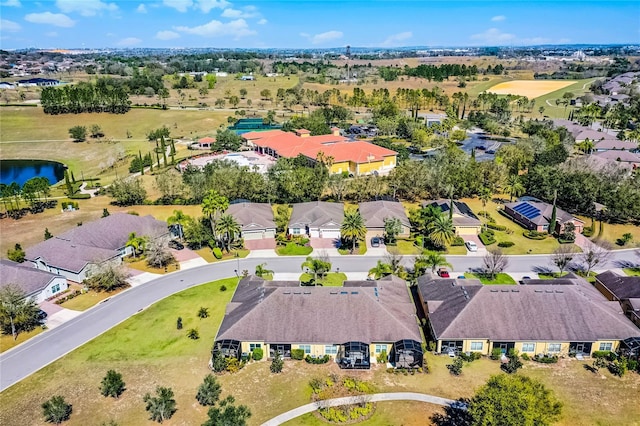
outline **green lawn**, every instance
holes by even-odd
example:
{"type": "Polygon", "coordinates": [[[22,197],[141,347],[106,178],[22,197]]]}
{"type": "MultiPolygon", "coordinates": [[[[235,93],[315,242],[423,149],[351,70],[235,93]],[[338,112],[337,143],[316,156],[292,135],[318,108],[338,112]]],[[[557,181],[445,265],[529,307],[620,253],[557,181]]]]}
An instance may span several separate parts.
{"type": "Polygon", "coordinates": [[[623,270],[627,276],[640,276],[640,268],[624,268],[623,270]]]}
{"type": "Polygon", "coordinates": [[[4,334],[0,335],[0,353],[10,349],[39,334],[44,331],[42,327],[36,327],[35,329],[29,332],[19,333],[15,341],[11,334],[4,334]]]}
{"type": "Polygon", "coordinates": [[[367,252],[367,248],[366,241],[362,240],[358,243],[358,247],[353,251],[355,252],[351,253],[351,247],[339,248],[338,251],[341,255],[363,255],[367,252]]]}
{"type": "Polygon", "coordinates": [[[570,106],[564,107],[563,105],[557,106],[555,104],[555,99],[561,99],[564,93],[570,92],[574,94],[574,98],[580,96],[589,91],[589,88],[592,82],[596,80],[595,78],[578,80],[573,84],[571,85],[539,97],[535,98],[535,105],[531,113],[532,117],[540,117],[538,110],[542,105],[545,109],[543,115],[553,118],[567,118],[570,112],[574,107],[570,106]]]}
{"type": "Polygon", "coordinates": [[[568,272],[563,272],[562,275],[558,272],[553,272],[551,273],[538,273],[539,280],[540,279],[547,280],[551,280],[557,278],[559,278],[568,274],[568,272]]]}
{"type": "Polygon", "coordinates": [[[385,246],[388,252],[395,252],[401,255],[418,255],[422,253],[422,249],[416,246],[413,239],[397,239],[395,246],[385,246]]]}
{"type": "Polygon", "coordinates": [[[221,259],[217,259],[213,254],[212,250],[208,247],[204,247],[200,249],[194,251],[209,263],[218,262],[224,260],[229,260],[237,258],[245,258],[251,251],[246,249],[233,250],[228,253],[223,251],[223,255],[221,259]]]}
{"type": "Polygon", "coordinates": [[[310,254],[313,250],[313,248],[309,246],[301,246],[295,243],[287,243],[286,246],[280,246],[276,248],[277,254],[281,256],[306,256],[310,254]]]}
{"type": "Polygon", "coordinates": [[[516,284],[515,280],[509,275],[505,273],[497,273],[494,279],[490,279],[482,274],[470,273],[464,273],[465,277],[479,279],[482,284],[489,285],[505,285],[516,284]]]}
{"type": "MultiPolygon", "coordinates": [[[[319,280],[319,283],[323,285],[321,286],[341,287],[343,286],[343,282],[347,280],[346,274],[342,273],[328,273],[325,277],[319,280]]],[[[302,273],[299,279],[301,283],[310,283],[313,279],[313,274],[307,273],[302,273]]]]}
{"type": "Polygon", "coordinates": [[[85,293],[79,295],[61,304],[63,308],[79,311],[84,311],[102,301],[106,299],[115,295],[124,290],[125,289],[122,289],[111,292],[98,292],[91,290],[85,293]]]}

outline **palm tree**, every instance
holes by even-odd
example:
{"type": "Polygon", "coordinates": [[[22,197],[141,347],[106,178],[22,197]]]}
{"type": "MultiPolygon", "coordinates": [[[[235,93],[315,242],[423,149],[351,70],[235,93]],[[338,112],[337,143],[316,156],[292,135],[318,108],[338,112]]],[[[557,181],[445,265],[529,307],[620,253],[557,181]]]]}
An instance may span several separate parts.
{"type": "Polygon", "coordinates": [[[147,239],[144,237],[138,237],[135,232],[129,234],[128,242],[126,242],[125,247],[133,247],[133,257],[137,257],[138,253],[143,251],[146,244],[147,239]]]}
{"type": "Polygon", "coordinates": [[[385,241],[392,243],[396,241],[396,238],[399,233],[402,232],[402,225],[400,219],[394,217],[384,218],[384,229],[385,241]]]}
{"type": "Polygon", "coordinates": [[[322,278],[325,274],[329,272],[331,268],[331,263],[324,259],[320,258],[313,258],[309,256],[306,258],[305,262],[302,263],[301,268],[303,271],[307,267],[314,276],[314,284],[317,283],[319,277],[322,278]]]}
{"type": "Polygon", "coordinates": [[[512,201],[514,196],[518,197],[524,194],[526,188],[522,184],[518,175],[511,175],[508,179],[507,183],[504,189],[510,196],[510,202],[512,201]]]}
{"type": "MultiPolygon", "coordinates": [[[[446,258],[442,254],[432,251],[428,251],[430,252],[426,252],[426,255],[421,257],[425,265],[431,268],[433,274],[439,266],[447,266],[452,267],[452,265],[446,261],[446,258]]],[[[419,261],[416,259],[416,263],[419,261]]]]}
{"type": "Polygon", "coordinates": [[[183,228],[185,223],[187,223],[190,217],[182,212],[182,210],[174,210],[172,215],[167,220],[168,225],[177,225],[180,239],[183,240],[184,236],[183,228]]]}
{"type": "Polygon", "coordinates": [[[216,223],[219,214],[223,213],[228,208],[229,204],[228,199],[225,197],[220,195],[217,191],[213,190],[209,190],[207,194],[203,199],[202,204],[202,213],[209,219],[214,237],[215,239],[216,233],[216,223]]]}
{"type": "Polygon", "coordinates": [[[223,214],[219,219],[216,225],[216,231],[220,234],[222,239],[223,245],[228,253],[230,250],[230,245],[235,240],[235,236],[239,234],[241,230],[240,226],[233,216],[229,214],[223,214]]]}
{"type": "Polygon", "coordinates": [[[376,265],[374,268],[370,269],[368,273],[369,275],[374,277],[374,279],[378,279],[392,274],[392,269],[390,265],[379,260],[378,260],[376,265]]]}
{"type": "Polygon", "coordinates": [[[439,215],[434,221],[430,223],[427,229],[429,233],[428,238],[437,246],[444,247],[452,242],[455,236],[454,226],[452,221],[453,220],[443,215],[439,215]]]}
{"type": "Polygon", "coordinates": [[[266,275],[273,276],[274,272],[273,270],[266,269],[266,263],[262,263],[262,264],[257,265],[255,269],[255,275],[259,277],[264,278],[266,275]]]}
{"type": "Polygon", "coordinates": [[[354,252],[356,241],[366,238],[366,228],[362,217],[359,211],[355,210],[356,211],[349,211],[345,212],[344,219],[341,228],[342,237],[346,240],[351,242],[351,253],[354,252]]]}

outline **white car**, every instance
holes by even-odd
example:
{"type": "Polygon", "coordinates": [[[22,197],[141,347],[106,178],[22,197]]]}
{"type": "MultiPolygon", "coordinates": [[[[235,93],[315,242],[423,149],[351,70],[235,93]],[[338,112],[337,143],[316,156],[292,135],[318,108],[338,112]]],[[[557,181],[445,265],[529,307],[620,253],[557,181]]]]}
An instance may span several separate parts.
{"type": "Polygon", "coordinates": [[[477,252],[478,248],[475,242],[471,241],[466,241],[465,244],[466,248],[471,252],[477,252]]]}

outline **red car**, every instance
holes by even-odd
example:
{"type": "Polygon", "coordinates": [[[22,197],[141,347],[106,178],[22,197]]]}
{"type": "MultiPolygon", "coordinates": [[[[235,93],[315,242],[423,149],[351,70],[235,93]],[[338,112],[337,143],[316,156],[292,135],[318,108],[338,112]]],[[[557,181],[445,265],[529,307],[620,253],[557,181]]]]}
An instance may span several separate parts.
{"type": "Polygon", "coordinates": [[[445,268],[440,268],[437,272],[438,276],[442,278],[450,278],[450,275],[447,269],[445,268]]]}

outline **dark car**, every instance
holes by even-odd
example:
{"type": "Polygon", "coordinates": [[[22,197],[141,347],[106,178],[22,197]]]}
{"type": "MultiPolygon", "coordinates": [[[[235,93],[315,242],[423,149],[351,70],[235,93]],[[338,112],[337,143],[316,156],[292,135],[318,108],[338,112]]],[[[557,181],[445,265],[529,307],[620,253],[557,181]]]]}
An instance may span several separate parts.
{"type": "Polygon", "coordinates": [[[37,320],[41,323],[45,321],[48,315],[45,311],[41,310],[40,309],[37,315],[37,320]]]}
{"type": "Polygon", "coordinates": [[[169,247],[176,250],[180,250],[184,249],[184,245],[178,241],[174,240],[170,240],[168,244],[169,247]]]}
{"type": "Polygon", "coordinates": [[[381,243],[382,243],[382,239],[379,237],[373,237],[371,240],[371,246],[374,247],[380,247],[381,243]]]}

